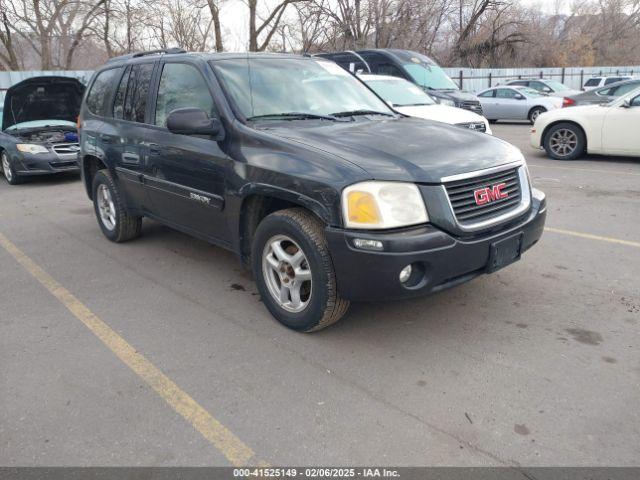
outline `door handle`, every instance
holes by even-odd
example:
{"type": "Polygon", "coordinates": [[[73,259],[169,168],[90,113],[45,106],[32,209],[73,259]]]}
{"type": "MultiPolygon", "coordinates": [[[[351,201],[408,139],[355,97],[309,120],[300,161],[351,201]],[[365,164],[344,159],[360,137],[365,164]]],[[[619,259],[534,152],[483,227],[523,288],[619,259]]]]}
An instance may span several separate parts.
{"type": "Polygon", "coordinates": [[[101,134],[100,137],[101,141],[105,143],[111,143],[113,138],[111,135],[103,134],[101,134]]]}
{"type": "Polygon", "coordinates": [[[160,145],[152,143],[150,143],[149,145],[148,143],[149,153],[151,155],[158,155],[161,153],[161,149],[160,145]]]}
{"type": "Polygon", "coordinates": [[[132,164],[130,163],[139,164],[140,162],[140,156],[137,154],[129,152],[124,152],[122,155],[122,159],[124,163],[127,163],[132,164]]]}

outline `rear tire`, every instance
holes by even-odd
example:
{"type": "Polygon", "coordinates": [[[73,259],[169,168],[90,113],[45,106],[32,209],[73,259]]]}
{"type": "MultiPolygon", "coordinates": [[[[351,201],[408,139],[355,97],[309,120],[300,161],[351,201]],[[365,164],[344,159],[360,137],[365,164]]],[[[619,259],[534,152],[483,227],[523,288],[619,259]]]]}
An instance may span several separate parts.
{"type": "Polygon", "coordinates": [[[287,327],[297,331],[308,332],[320,330],[338,321],[346,313],[350,302],[339,298],[334,269],[324,233],[324,225],[310,212],[301,208],[293,208],[272,213],[263,219],[256,230],[252,247],[252,265],[254,277],[263,302],[272,315],[281,323],[287,327]]]}
{"type": "Polygon", "coordinates": [[[98,223],[105,237],[114,242],[124,242],[138,237],[141,233],[142,217],[129,215],[125,207],[121,195],[115,183],[111,174],[108,170],[104,169],[97,172],[94,177],[92,187],[94,208],[98,223]]]}
{"type": "Polygon", "coordinates": [[[536,120],[541,114],[546,112],[547,110],[543,107],[534,107],[529,113],[528,118],[531,123],[534,124],[536,120]]]}
{"type": "Polygon", "coordinates": [[[3,174],[6,180],[9,185],[16,185],[22,183],[23,179],[17,175],[12,165],[8,155],[5,150],[1,152],[0,159],[0,166],[3,174]]]}
{"type": "Polygon", "coordinates": [[[560,123],[551,127],[545,135],[543,142],[543,146],[549,156],[554,159],[561,160],[573,160],[582,156],[586,149],[586,139],[582,129],[572,123],[560,123]]]}

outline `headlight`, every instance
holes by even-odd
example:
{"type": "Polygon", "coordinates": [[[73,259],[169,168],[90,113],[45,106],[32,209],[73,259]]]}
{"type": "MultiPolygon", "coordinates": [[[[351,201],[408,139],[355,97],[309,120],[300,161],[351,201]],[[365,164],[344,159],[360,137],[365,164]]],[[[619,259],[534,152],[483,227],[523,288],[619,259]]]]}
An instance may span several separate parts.
{"type": "Polygon", "coordinates": [[[385,229],[427,223],[428,217],[424,202],[417,186],[411,183],[370,181],[352,185],[344,189],[342,195],[342,207],[346,228],[371,229],[385,229]]]}
{"type": "Polygon", "coordinates": [[[48,153],[49,151],[45,146],[33,144],[17,144],[16,146],[18,150],[18,151],[26,153],[36,154],[41,153],[48,153]]]}
{"type": "Polygon", "coordinates": [[[454,107],[456,106],[454,101],[449,99],[440,99],[440,104],[448,106],[454,107]]]}

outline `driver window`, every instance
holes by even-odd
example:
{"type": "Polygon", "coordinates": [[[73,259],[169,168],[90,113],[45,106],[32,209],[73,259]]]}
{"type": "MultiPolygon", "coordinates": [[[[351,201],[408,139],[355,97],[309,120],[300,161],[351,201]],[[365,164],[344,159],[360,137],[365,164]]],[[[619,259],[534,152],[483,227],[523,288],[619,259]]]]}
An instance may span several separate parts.
{"type": "Polygon", "coordinates": [[[496,96],[497,98],[510,99],[515,99],[517,92],[513,90],[509,89],[497,89],[496,92],[496,96]]]}
{"type": "Polygon", "coordinates": [[[215,109],[213,99],[203,77],[197,69],[192,65],[180,63],[166,63],[163,69],[160,81],[156,103],[155,125],[165,127],[167,117],[171,111],[182,108],[199,108],[208,113],[211,117],[215,115],[215,109]]]}

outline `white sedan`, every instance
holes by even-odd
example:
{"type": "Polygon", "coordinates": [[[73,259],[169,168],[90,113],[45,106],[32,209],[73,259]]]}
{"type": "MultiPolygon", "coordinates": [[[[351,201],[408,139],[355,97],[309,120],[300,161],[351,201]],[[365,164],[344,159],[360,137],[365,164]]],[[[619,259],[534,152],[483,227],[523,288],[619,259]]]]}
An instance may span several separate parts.
{"type": "Polygon", "coordinates": [[[500,86],[498,87],[490,88],[479,93],[478,96],[482,106],[484,115],[492,122],[499,120],[528,120],[533,124],[540,114],[548,111],[561,108],[563,104],[563,98],[545,95],[531,88],[523,87],[500,86]]]}
{"type": "Polygon", "coordinates": [[[364,82],[377,94],[397,111],[408,116],[438,121],[481,132],[492,134],[487,119],[473,112],[463,109],[439,104],[419,87],[408,81],[397,77],[382,75],[361,74],[357,77],[364,82]]]}
{"type": "Polygon", "coordinates": [[[590,105],[567,108],[543,114],[536,121],[531,131],[531,145],[536,148],[544,148],[551,158],[569,160],[578,158],[585,152],[599,154],[630,156],[640,156],[640,87],[606,105],[590,105]]]}

